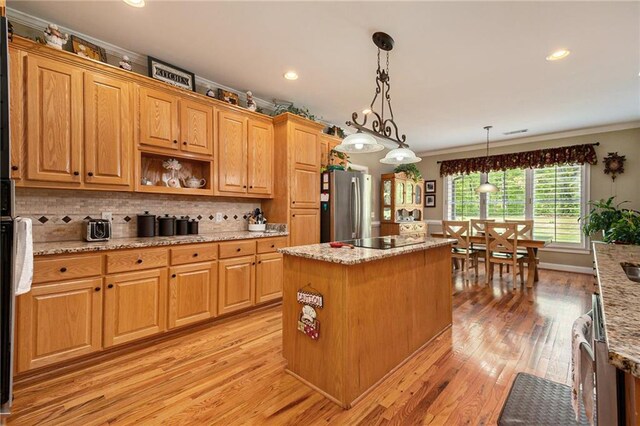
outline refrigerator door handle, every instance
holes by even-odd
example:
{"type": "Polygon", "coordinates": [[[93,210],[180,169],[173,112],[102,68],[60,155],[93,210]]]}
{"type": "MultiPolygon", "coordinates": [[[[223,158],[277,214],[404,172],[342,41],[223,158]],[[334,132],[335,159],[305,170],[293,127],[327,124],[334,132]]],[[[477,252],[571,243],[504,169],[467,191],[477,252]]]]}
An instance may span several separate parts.
{"type": "Polygon", "coordinates": [[[357,238],[357,195],[357,181],[355,177],[352,177],[351,180],[350,208],[351,237],[352,238],[357,238]]]}
{"type": "Polygon", "coordinates": [[[361,225],[362,219],[362,214],[361,191],[361,185],[360,178],[356,176],[356,189],[355,193],[356,197],[356,213],[355,217],[356,223],[356,232],[357,238],[362,238],[362,223],[361,225]]]}

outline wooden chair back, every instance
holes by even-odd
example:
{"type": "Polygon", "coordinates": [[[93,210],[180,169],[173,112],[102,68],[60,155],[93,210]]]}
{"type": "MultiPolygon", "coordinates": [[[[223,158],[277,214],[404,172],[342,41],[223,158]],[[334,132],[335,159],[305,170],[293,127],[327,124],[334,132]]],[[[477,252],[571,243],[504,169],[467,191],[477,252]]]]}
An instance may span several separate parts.
{"type": "Polygon", "coordinates": [[[454,238],[458,240],[456,248],[462,248],[466,249],[470,247],[470,243],[469,239],[470,235],[470,225],[468,221],[442,221],[442,225],[443,233],[445,237],[454,238]]]}
{"type": "Polygon", "coordinates": [[[515,256],[517,251],[517,244],[518,238],[517,225],[514,223],[487,223],[485,227],[485,236],[487,251],[489,255],[493,252],[505,253],[509,253],[515,256]]]}
{"type": "Polygon", "coordinates": [[[533,220],[506,220],[507,223],[514,223],[517,225],[517,229],[518,239],[522,239],[533,240],[533,236],[534,222],[533,220]]]}
{"type": "Polygon", "coordinates": [[[495,222],[495,219],[472,219],[470,220],[471,226],[471,231],[473,235],[477,235],[483,233],[485,229],[485,225],[488,223],[492,223],[495,222]]]}

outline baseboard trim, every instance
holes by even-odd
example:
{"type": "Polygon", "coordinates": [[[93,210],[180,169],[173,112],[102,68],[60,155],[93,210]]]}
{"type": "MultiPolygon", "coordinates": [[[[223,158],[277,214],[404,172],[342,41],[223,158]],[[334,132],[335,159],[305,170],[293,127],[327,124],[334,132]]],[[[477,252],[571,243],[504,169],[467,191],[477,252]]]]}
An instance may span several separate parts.
{"type": "Polygon", "coordinates": [[[592,274],[594,270],[590,267],[584,267],[571,265],[550,263],[541,262],[539,265],[540,270],[541,269],[555,270],[559,271],[570,272],[586,274],[592,274]]]}

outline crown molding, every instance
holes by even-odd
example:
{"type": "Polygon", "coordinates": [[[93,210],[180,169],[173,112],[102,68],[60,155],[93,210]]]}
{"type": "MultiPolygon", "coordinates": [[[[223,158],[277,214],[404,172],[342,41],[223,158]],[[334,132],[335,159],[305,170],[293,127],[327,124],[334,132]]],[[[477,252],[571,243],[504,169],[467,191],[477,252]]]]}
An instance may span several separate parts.
{"type": "MultiPolygon", "coordinates": [[[[588,135],[592,134],[640,128],[640,120],[634,121],[570,130],[512,139],[494,142],[490,142],[492,148],[518,145],[523,144],[550,140],[588,135]]],[[[428,151],[424,151],[416,154],[420,157],[429,157],[485,149],[486,147],[486,142],[470,145],[446,149],[428,151]]]]}
{"type": "MultiPolygon", "coordinates": [[[[109,55],[117,57],[128,56],[131,61],[146,68],[147,66],[147,56],[123,48],[66,27],[58,25],[59,29],[64,33],[74,34],[93,44],[103,47],[109,55]]],[[[6,7],[6,12],[8,19],[13,22],[20,24],[35,30],[42,31],[51,23],[45,20],[25,13],[10,7],[6,7]]],[[[195,80],[197,85],[207,87],[218,88],[238,94],[241,98],[246,100],[246,93],[199,76],[196,76],[195,80]]],[[[254,96],[254,100],[258,106],[266,110],[273,111],[277,105],[272,102],[258,98],[254,96]]]]}

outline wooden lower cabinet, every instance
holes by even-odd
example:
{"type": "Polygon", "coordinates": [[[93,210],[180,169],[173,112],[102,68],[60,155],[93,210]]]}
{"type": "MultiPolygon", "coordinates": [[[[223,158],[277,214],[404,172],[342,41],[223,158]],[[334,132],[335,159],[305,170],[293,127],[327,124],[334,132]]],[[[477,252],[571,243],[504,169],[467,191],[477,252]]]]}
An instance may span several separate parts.
{"type": "Polygon", "coordinates": [[[302,245],[315,244],[320,242],[320,212],[316,209],[291,209],[290,226],[290,246],[298,246],[302,245]]]}
{"type": "Polygon", "coordinates": [[[261,303],[270,301],[282,297],[283,273],[283,256],[279,253],[270,253],[256,256],[257,261],[256,270],[256,284],[255,303],[261,303]]]}
{"type": "Polygon", "coordinates": [[[29,293],[18,297],[17,312],[17,371],[21,372],[59,362],[101,350],[102,346],[102,278],[81,279],[44,285],[34,285],[29,293]]]}
{"type": "Polygon", "coordinates": [[[104,346],[108,347],[128,342],[156,334],[166,330],[166,322],[167,268],[111,275],[105,278],[104,329],[104,346]]]}
{"type": "Polygon", "coordinates": [[[245,257],[232,258],[219,261],[219,276],[218,283],[219,287],[218,312],[221,315],[250,307],[254,305],[255,291],[255,256],[243,256],[245,257]]]}
{"type": "Polygon", "coordinates": [[[172,267],[169,271],[169,302],[168,325],[169,329],[190,324],[211,318],[216,316],[217,304],[217,262],[206,262],[172,267]]]}

